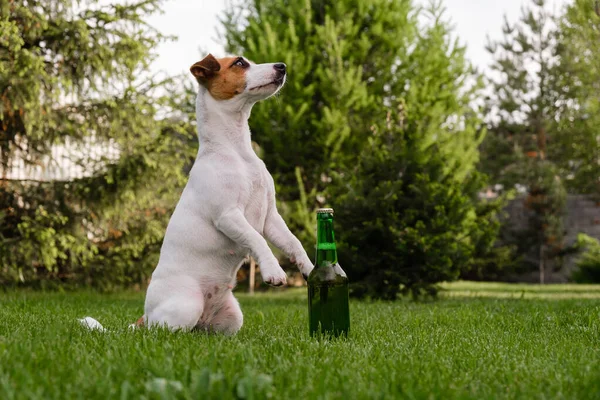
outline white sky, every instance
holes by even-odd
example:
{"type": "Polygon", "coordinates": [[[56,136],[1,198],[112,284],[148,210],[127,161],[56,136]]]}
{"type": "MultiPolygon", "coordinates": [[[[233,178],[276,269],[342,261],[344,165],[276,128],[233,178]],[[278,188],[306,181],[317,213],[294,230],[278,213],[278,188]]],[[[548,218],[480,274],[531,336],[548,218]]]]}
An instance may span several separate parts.
{"type": "MultiPolygon", "coordinates": [[[[159,55],[153,66],[153,71],[157,72],[161,71],[170,74],[186,73],[189,67],[208,51],[216,55],[223,55],[223,48],[218,39],[217,28],[219,24],[218,16],[225,10],[227,0],[167,0],[163,7],[164,13],[153,17],[149,22],[165,34],[178,36],[177,41],[164,44],[157,49],[159,55]]],[[[481,70],[487,67],[491,60],[484,47],[486,43],[486,34],[493,39],[501,39],[503,20],[503,15],[507,15],[509,21],[514,22],[519,17],[522,5],[529,4],[530,0],[443,0],[447,13],[455,27],[455,32],[463,43],[467,43],[467,56],[481,70]]],[[[548,7],[557,11],[569,0],[548,0],[548,7]]]]}

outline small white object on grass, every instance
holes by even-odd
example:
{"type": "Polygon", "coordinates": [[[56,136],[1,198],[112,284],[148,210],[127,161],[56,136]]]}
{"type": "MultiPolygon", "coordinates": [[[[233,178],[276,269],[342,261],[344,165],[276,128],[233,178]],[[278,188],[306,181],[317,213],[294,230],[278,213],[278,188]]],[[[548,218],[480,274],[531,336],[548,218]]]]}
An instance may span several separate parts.
{"type": "Polygon", "coordinates": [[[106,330],[105,329],[98,321],[93,318],[89,317],[86,317],[82,319],[79,319],[79,322],[85,327],[93,330],[95,329],[103,332],[106,330]]]}

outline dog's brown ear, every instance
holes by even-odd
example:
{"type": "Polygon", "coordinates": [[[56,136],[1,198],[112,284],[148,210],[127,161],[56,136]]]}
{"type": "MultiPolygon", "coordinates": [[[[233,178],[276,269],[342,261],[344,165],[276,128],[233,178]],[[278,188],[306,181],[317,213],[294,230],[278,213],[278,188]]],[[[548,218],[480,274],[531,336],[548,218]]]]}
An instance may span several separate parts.
{"type": "Polygon", "coordinates": [[[209,54],[202,60],[194,64],[190,67],[190,71],[195,78],[200,82],[205,81],[212,77],[217,72],[221,69],[220,65],[216,58],[211,54],[209,54]]]}

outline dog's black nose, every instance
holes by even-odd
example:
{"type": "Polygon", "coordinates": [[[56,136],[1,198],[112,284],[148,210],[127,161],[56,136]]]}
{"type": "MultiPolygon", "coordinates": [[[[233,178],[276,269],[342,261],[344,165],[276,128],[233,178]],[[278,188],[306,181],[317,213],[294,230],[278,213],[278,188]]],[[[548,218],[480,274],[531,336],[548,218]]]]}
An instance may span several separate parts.
{"type": "Polygon", "coordinates": [[[278,63],[274,64],[274,69],[282,73],[285,73],[286,71],[286,64],[282,63],[278,63]]]}

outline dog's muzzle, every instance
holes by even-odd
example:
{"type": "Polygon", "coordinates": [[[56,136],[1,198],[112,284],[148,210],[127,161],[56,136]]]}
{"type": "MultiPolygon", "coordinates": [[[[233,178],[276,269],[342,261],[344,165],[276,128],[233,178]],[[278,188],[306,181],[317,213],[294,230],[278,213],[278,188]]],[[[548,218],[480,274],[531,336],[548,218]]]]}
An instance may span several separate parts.
{"type": "Polygon", "coordinates": [[[273,67],[280,75],[284,76],[286,73],[286,64],[282,63],[275,63],[273,67]]]}
{"type": "Polygon", "coordinates": [[[279,84],[283,83],[283,81],[286,75],[286,64],[282,63],[275,63],[273,67],[277,73],[277,77],[274,81],[279,84]]]}

